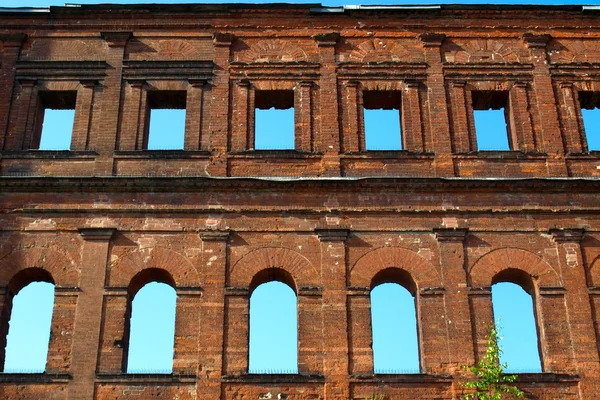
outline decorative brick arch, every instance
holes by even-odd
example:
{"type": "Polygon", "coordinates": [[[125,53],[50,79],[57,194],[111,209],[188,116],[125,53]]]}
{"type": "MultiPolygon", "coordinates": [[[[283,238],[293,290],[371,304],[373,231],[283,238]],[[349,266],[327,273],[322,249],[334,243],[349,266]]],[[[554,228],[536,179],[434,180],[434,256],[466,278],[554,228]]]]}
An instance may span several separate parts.
{"type": "Polygon", "coordinates": [[[364,255],[355,263],[350,272],[349,285],[357,287],[370,287],[372,279],[378,272],[391,267],[395,267],[404,270],[409,273],[418,288],[428,288],[441,287],[442,285],[439,273],[433,264],[412,250],[400,247],[382,247],[370,251],[364,255]]]}
{"type": "Polygon", "coordinates": [[[592,286],[599,286],[600,284],[600,256],[597,256],[589,265],[589,276],[591,281],[590,284],[592,286]]]}
{"type": "Polygon", "coordinates": [[[114,262],[111,265],[109,276],[109,286],[124,287],[129,286],[132,278],[142,271],[150,268],[167,271],[173,279],[177,287],[199,287],[200,285],[198,272],[192,263],[188,258],[177,252],[172,250],[160,247],[134,250],[120,257],[114,262]]]}
{"type": "Polygon", "coordinates": [[[362,42],[356,46],[354,50],[349,54],[348,58],[350,61],[361,62],[399,62],[420,61],[422,57],[421,53],[410,52],[408,47],[405,42],[400,42],[396,40],[376,38],[372,38],[362,42]]]}
{"type": "Polygon", "coordinates": [[[0,286],[7,286],[11,280],[17,273],[30,268],[39,268],[48,272],[52,277],[57,287],[77,287],[79,283],[79,267],[76,262],[64,254],[58,251],[41,247],[31,247],[33,248],[20,249],[10,253],[0,261],[0,286]]]}
{"type": "Polygon", "coordinates": [[[541,287],[562,287],[561,279],[554,269],[544,260],[535,254],[523,249],[515,248],[501,248],[490,252],[479,258],[469,270],[472,287],[488,287],[492,285],[493,278],[499,273],[508,269],[516,269],[524,272],[536,279],[541,287]]]}
{"type": "Polygon", "coordinates": [[[513,41],[484,39],[477,39],[475,40],[468,40],[461,43],[449,42],[445,47],[446,52],[444,53],[446,61],[460,63],[517,63],[521,61],[520,54],[524,47],[513,41]]]}
{"type": "Polygon", "coordinates": [[[295,281],[297,287],[308,286],[320,286],[320,274],[308,259],[299,253],[290,249],[284,248],[259,248],[249,252],[238,261],[231,269],[229,276],[229,285],[235,287],[249,287],[254,276],[265,269],[274,268],[279,268],[288,272],[295,281]]]}
{"type": "Polygon", "coordinates": [[[250,49],[242,53],[238,61],[247,62],[290,62],[307,61],[307,56],[305,51],[297,45],[286,40],[276,39],[270,39],[268,40],[262,40],[257,43],[251,45],[250,49]]]}

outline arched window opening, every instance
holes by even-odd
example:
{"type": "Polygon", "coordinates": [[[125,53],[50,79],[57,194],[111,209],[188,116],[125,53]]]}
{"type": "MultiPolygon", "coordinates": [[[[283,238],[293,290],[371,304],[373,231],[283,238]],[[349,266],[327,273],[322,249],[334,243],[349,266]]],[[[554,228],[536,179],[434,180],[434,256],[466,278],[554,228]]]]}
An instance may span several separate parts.
{"type": "Polygon", "coordinates": [[[41,373],[45,371],[47,359],[54,302],[54,285],[48,273],[44,271],[38,276],[32,276],[33,271],[24,272],[14,277],[9,286],[5,308],[3,314],[10,317],[8,323],[2,329],[6,335],[6,347],[2,346],[4,351],[3,371],[7,373],[41,373]],[[23,285],[25,279],[30,280],[29,284],[23,285]]]}
{"type": "Polygon", "coordinates": [[[383,283],[374,287],[371,291],[371,307],[373,342],[374,372],[391,374],[406,373],[419,373],[420,369],[415,300],[412,294],[404,287],[396,283],[383,283]]]}
{"type": "Polygon", "coordinates": [[[250,296],[249,361],[249,373],[283,373],[294,374],[298,373],[298,338],[297,315],[297,300],[295,292],[287,283],[291,281],[291,277],[275,277],[275,280],[257,285],[250,296]]]}
{"type": "MultiPolygon", "coordinates": [[[[129,322],[129,332],[126,363],[126,373],[160,373],[167,374],[172,373],[173,365],[175,323],[176,311],[176,292],[172,285],[161,282],[154,281],[141,286],[133,296],[130,307],[131,316],[129,322]]],[[[135,277],[131,284],[137,284],[135,277]]]]}
{"type": "MultiPolygon", "coordinates": [[[[507,281],[500,281],[492,285],[492,301],[494,317],[499,329],[499,344],[503,351],[500,357],[500,362],[508,365],[506,372],[512,373],[525,372],[538,372],[542,371],[536,322],[532,297],[521,285],[507,281]]],[[[529,288],[530,284],[523,286],[529,288]]]]}

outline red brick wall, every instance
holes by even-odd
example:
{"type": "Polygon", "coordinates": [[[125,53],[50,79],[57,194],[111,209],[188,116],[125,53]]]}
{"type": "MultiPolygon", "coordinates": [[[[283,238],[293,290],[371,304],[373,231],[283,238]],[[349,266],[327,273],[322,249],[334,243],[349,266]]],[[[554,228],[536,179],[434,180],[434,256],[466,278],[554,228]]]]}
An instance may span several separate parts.
{"type": "Polygon", "coordinates": [[[519,375],[518,384],[533,399],[592,399],[600,387],[600,303],[598,191],[597,175],[600,158],[588,150],[581,117],[578,91],[600,91],[600,21],[594,12],[576,7],[539,7],[445,6],[435,9],[324,12],[304,6],[239,6],[88,6],[51,9],[49,13],[1,13],[0,57],[0,285],[1,327],[6,327],[14,275],[29,268],[43,268],[54,278],[56,293],[47,368],[44,374],[0,374],[0,399],[269,399],[367,399],[378,393],[389,399],[458,399],[469,376],[461,367],[476,361],[485,350],[485,326],[493,321],[490,286],[504,270],[518,270],[533,297],[544,373],[519,375]],[[253,279],[269,267],[283,269],[291,278],[298,297],[299,375],[248,375],[248,311],[253,279]],[[173,375],[124,375],[131,281],[150,269],[162,269],[173,282],[178,296],[173,375]],[[374,375],[369,296],[375,275],[387,268],[402,269],[415,284],[421,375],[374,375]],[[254,90],[294,90],[296,151],[253,151],[254,90]],[[158,90],[187,91],[187,119],[183,151],[144,151],[146,93],[158,90]],[[365,152],[362,92],[363,90],[400,91],[405,151],[365,152]],[[76,120],[71,151],[53,152],[30,149],[35,140],[39,91],[77,90],[76,120]],[[513,148],[509,151],[477,152],[471,91],[508,91],[513,148]]]}

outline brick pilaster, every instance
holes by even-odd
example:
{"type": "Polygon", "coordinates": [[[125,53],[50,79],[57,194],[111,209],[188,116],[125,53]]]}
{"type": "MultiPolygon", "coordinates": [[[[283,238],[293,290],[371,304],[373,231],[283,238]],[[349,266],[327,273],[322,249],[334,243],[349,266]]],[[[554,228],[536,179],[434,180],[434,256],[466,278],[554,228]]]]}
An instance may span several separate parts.
{"type": "Polygon", "coordinates": [[[104,284],[108,260],[110,242],[115,230],[110,228],[81,228],[80,233],[83,239],[82,259],[80,281],[80,291],[75,318],[72,350],[73,360],[71,368],[73,380],[68,389],[68,400],[78,399],[86,400],[94,391],[96,367],[98,360],[98,348],[100,337],[100,329],[102,317],[104,284]]]}

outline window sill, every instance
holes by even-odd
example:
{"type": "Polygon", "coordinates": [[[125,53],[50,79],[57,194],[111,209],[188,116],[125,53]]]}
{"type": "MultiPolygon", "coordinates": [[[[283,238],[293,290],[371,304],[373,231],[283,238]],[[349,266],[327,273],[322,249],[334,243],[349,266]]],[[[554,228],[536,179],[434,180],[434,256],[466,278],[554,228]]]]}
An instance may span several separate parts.
{"type": "Polygon", "coordinates": [[[448,374],[426,374],[422,373],[410,374],[383,374],[375,373],[373,374],[364,374],[352,375],[350,378],[350,382],[355,383],[363,382],[364,383],[381,383],[379,382],[388,383],[446,383],[453,382],[453,377],[448,374]]]}
{"type": "Polygon", "coordinates": [[[516,383],[521,383],[575,383],[580,381],[580,377],[578,374],[558,373],[545,372],[533,373],[511,373],[507,372],[506,375],[517,375],[516,383]]]}
{"type": "Polygon", "coordinates": [[[322,153],[307,152],[294,150],[246,150],[248,151],[235,152],[231,152],[228,154],[228,158],[239,159],[244,159],[248,158],[253,159],[260,158],[279,159],[283,158],[288,159],[314,159],[322,157],[322,153]]]}
{"type": "Polygon", "coordinates": [[[197,382],[197,375],[193,374],[158,374],[136,373],[129,374],[125,373],[119,374],[96,374],[96,381],[102,383],[163,383],[189,383],[191,384],[197,382]]]}
{"type": "Polygon", "coordinates": [[[391,159],[406,158],[429,159],[433,159],[435,155],[432,153],[416,152],[412,152],[405,150],[370,150],[368,151],[355,152],[345,153],[341,154],[341,157],[347,159],[391,159]]]}
{"type": "Polygon", "coordinates": [[[599,157],[600,157],[600,151],[596,150],[594,150],[587,152],[575,153],[571,152],[566,154],[567,158],[576,159],[595,159],[599,157]]]}
{"type": "Polygon", "coordinates": [[[207,151],[197,151],[175,150],[140,150],[136,151],[115,151],[114,156],[115,159],[204,159],[209,158],[211,153],[207,151]]]}
{"type": "Polygon", "coordinates": [[[518,150],[510,150],[506,151],[502,150],[486,150],[484,151],[478,151],[463,153],[458,153],[454,154],[455,158],[470,159],[482,158],[491,159],[523,159],[525,160],[538,159],[542,160],[547,158],[547,154],[540,152],[526,152],[518,150]]]}
{"type": "Polygon", "coordinates": [[[0,152],[0,158],[11,159],[86,159],[94,159],[99,154],[95,151],[82,151],[60,150],[25,150],[23,151],[4,151],[0,152]]]}
{"type": "Polygon", "coordinates": [[[222,376],[222,382],[235,383],[264,383],[268,384],[281,383],[321,383],[325,382],[324,376],[320,374],[255,374],[245,373],[247,374],[233,375],[226,375],[222,376]]]}
{"type": "Polygon", "coordinates": [[[72,380],[72,376],[70,374],[50,373],[0,373],[0,383],[30,383],[34,384],[53,383],[67,383],[72,380]]]}

